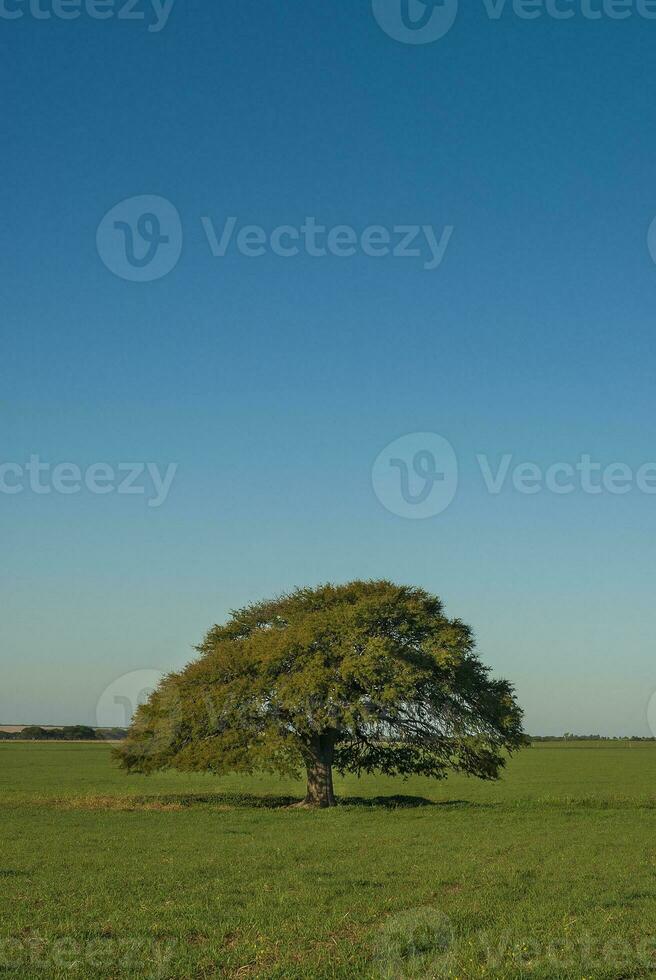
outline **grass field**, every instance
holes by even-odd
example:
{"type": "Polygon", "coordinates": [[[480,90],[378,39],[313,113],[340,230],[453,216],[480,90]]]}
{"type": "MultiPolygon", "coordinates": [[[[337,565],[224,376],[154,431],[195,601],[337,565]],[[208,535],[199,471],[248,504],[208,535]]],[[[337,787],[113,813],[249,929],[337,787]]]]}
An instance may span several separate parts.
{"type": "Polygon", "coordinates": [[[341,807],[320,813],[285,809],[287,801],[302,794],[302,786],[270,777],[127,776],[115,768],[105,744],[0,743],[1,852],[0,857],[0,973],[9,977],[269,977],[273,978],[450,977],[630,978],[656,976],[656,755],[654,743],[538,743],[512,760],[502,781],[490,785],[457,777],[446,781],[337,778],[341,807]]]}

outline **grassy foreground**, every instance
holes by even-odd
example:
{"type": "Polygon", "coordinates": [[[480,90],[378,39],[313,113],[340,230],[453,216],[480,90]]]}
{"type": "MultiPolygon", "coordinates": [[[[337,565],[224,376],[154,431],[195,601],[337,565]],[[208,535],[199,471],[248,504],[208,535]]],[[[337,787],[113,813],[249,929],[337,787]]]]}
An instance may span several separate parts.
{"type": "Polygon", "coordinates": [[[539,743],[512,760],[502,782],[490,785],[455,777],[444,781],[338,778],[335,789],[345,805],[317,813],[284,809],[285,802],[303,794],[300,785],[270,777],[126,776],[114,767],[105,744],[0,743],[0,974],[8,977],[351,978],[458,977],[623,978],[656,976],[656,744],[587,743],[539,743]]]}

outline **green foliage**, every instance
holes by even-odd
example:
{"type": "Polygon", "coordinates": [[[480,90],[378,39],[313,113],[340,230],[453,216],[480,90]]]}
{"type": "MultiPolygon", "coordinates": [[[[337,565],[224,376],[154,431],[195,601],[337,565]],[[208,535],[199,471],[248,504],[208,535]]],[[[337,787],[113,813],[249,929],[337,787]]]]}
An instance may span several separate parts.
{"type": "Polygon", "coordinates": [[[445,617],[441,601],[423,590],[379,581],[297,590],[291,594],[236,611],[225,625],[214,625],[198,648],[200,657],[181,672],[169,675],[136,715],[126,740],[115,752],[127,770],[146,772],[170,766],[181,770],[225,772],[263,769],[291,775],[310,763],[318,744],[330,746],[330,760],[340,772],[430,775],[441,779],[451,769],[490,779],[497,778],[507,753],[524,744],[520,710],[508,681],[493,679],[475,654],[472,632],[462,621],[445,617]]]}
{"type": "Polygon", "coordinates": [[[51,737],[46,729],[39,726],[28,726],[19,733],[21,738],[25,740],[45,740],[51,737]]]}
{"type": "Polygon", "coordinates": [[[75,725],[73,726],[65,726],[61,731],[61,735],[64,739],[77,740],[95,740],[97,736],[95,731],[92,727],[83,725],[75,725]]]}

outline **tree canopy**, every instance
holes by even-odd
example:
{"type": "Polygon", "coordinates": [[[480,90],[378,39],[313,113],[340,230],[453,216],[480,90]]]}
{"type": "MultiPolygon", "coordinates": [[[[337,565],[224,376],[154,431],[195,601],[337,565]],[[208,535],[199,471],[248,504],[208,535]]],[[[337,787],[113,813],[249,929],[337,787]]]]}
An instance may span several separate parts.
{"type": "Polygon", "coordinates": [[[498,778],[507,754],[523,745],[522,714],[510,682],[493,678],[474,652],[473,631],[459,620],[446,617],[441,600],[419,588],[399,586],[387,581],[359,581],[301,589],[270,601],[257,602],[233,613],[227,624],[213,626],[197,649],[200,656],[181,671],[167,676],[147,702],[137,710],[125,742],[115,750],[124,768],[145,773],[165,767],[216,772],[266,770],[292,775],[307,770],[307,805],[333,805],[332,769],[359,773],[377,771],[392,775],[423,774],[440,779],[455,770],[486,779],[498,778]]]}

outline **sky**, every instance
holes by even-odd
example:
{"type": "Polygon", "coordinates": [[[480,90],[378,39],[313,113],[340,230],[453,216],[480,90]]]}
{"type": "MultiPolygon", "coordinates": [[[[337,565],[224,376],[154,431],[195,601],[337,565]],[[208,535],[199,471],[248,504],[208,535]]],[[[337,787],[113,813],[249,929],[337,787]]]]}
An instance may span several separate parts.
{"type": "Polygon", "coordinates": [[[166,10],[158,3],[3,0],[0,11],[3,149],[0,439],[0,523],[3,538],[0,723],[101,724],[109,717],[100,705],[129,703],[152,677],[187,663],[206,630],[241,605],[301,585],[385,577],[440,594],[448,612],[473,626],[482,660],[515,683],[529,733],[650,734],[656,727],[654,552],[656,522],[654,414],[656,251],[656,26],[644,3],[561,0],[543,7],[449,0],[432,8],[416,1],[179,0],[166,10]]]}

